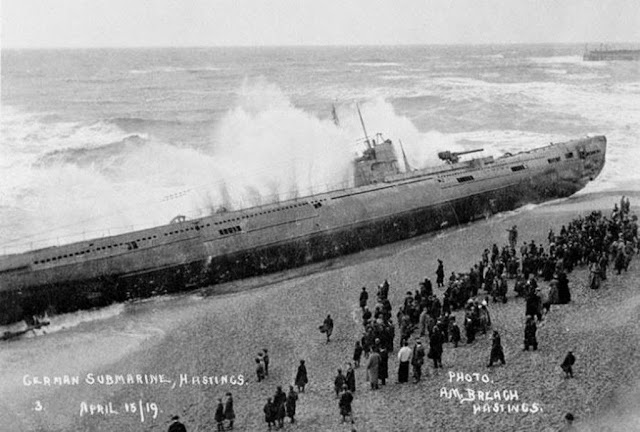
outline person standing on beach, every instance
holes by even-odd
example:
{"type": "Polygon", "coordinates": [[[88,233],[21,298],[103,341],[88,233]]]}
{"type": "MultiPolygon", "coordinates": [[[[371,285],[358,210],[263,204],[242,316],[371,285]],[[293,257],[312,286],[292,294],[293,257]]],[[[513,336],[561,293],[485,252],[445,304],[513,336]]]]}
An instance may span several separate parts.
{"type": "Polygon", "coordinates": [[[228,429],[233,429],[235,417],[236,417],[235,414],[233,406],[233,401],[232,394],[229,392],[226,393],[227,399],[225,403],[224,413],[225,419],[229,421],[228,429]]]}
{"type": "Polygon", "coordinates": [[[601,282],[600,267],[597,262],[591,262],[589,265],[590,276],[589,279],[589,287],[592,289],[599,289],[600,287],[601,282]]]}
{"type": "MultiPolygon", "coordinates": [[[[542,320],[542,301],[540,295],[540,290],[538,289],[536,283],[536,288],[533,288],[533,291],[528,294],[526,301],[526,307],[525,316],[533,316],[537,317],[538,322],[542,320]]],[[[531,280],[536,280],[532,278],[531,280]]]]}
{"type": "Polygon", "coordinates": [[[359,304],[362,311],[364,312],[365,307],[367,306],[367,302],[369,297],[367,290],[366,292],[366,287],[363,287],[359,298],[359,304]]]}
{"type": "Polygon", "coordinates": [[[263,349],[263,354],[262,358],[264,363],[264,371],[265,377],[268,377],[269,373],[269,358],[268,354],[267,349],[263,349]]]}
{"type": "Polygon", "coordinates": [[[179,416],[176,415],[171,418],[172,422],[169,427],[168,432],[187,432],[187,430],[185,426],[179,421],[179,416]]]}
{"type": "Polygon", "coordinates": [[[421,379],[422,371],[422,367],[424,362],[425,352],[420,340],[417,340],[414,349],[413,348],[411,363],[413,367],[414,379],[417,384],[421,379]]]}
{"type": "Polygon", "coordinates": [[[574,421],[574,417],[572,413],[567,413],[564,418],[565,420],[565,425],[557,432],[573,432],[577,431],[577,430],[573,424],[574,421]]]}
{"type": "Polygon", "coordinates": [[[534,351],[537,350],[538,343],[536,337],[537,327],[535,322],[532,316],[528,316],[525,326],[524,335],[524,350],[527,351],[529,350],[529,346],[532,346],[534,351]]]}
{"type": "Polygon", "coordinates": [[[515,250],[517,245],[518,236],[518,232],[516,224],[515,226],[514,224],[512,228],[507,230],[509,234],[508,237],[509,244],[511,249],[515,250]]]}
{"type": "Polygon", "coordinates": [[[298,388],[298,392],[304,392],[305,387],[308,382],[307,370],[305,364],[305,360],[300,360],[300,363],[298,367],[295,379],[295,384],[298,388]]]}
{"type": "Polygon", "coordinates": [[[354,350],[353,359],[355,367],[358,368],[360,365],[360,361],[362,356],[363,350],[360,341],[356,341],[354,350]]]}
{"type": "Polygon", "coordinates": [[[559,304],[568,304],[571,300],[571,296],[569,287],[569,283],[567,275],[563,270],[559,270],[557,276],[558,283],[557,287],[558,289],[558,300],[559,304]]]}
{"type": "Polygon", "coordinates": [[[367,366],[367,377],[369,381],[372,390],[378,390],[378,377],[380,364],[381,360],[380,355],[375,348],[368,359],[367,366]]]}
{"type": "Polygon", "coordinates": [[[265,422],[267,422],[268,426],[268,430],[271,430],[271,427],[276,425],[275,419],[276,415],[276,410],[272,402],[272,398],[268,398],[266,403],[263,408],[264,416],[265,414],[265,422]]]}
{"type": "Polygon", "coordinates": [[[260,382],[265,379],[265,373],[264,368],[261,361],[260,362],[260,358],[256,358],[255,360],[256,364],[256,369],[257,381],[260,382]]]}
{"type": "Polygon", "coordinates": [[[283,391],[281,386],[277,386],[277,389],[273,399],[273,404],[275,408],[276,416],[277,423],[279,428],[284,427],[284,419],[286,416],[286,408],[285,406],[287,398],[286,394],[283,391]]]}
{"type": "Polygon", "coordinates": [[[399,363],[398,372],[398,383],[404,383],[408,382],[409,368],[410,360],[412,356],[412,350],[408,346],[407,340],[403,340],[402,347],[399,351],[398,356],[399,363]]]}
{"type": "Polygon", "coordinates": [[[337,399],[341,390],[344,385],[346,385],[346,380],[344,375],[343,374],[341,369],[336,370],[338,373],[334,380],[334,387],[336,395],[337,399]]]}
{"type": "Polygon", "coordinates": [[[442,367],[442,361],[441,361],[443,350],[444,336],[441,331],[439,326],[437,325],[433,327],[433,331],[429,342],[430,346],[429,353],[428,357],[432,359],[434,364],[434,368],[442,367]]]}
{"type": "Polygon", "coordinates": [[[216,409],[214,418],[216,422],[217,426],[217,431],[224,431],[224,425],[223,423],[225,419],[224,412],[224,407],[221,398],[218,398],[218,404],[216,409]]]}
{"type": "Polygon", "coordinates": [[[345,384],[342,389],[342,393],[340,394],[339,403],[340,414],[342,417],[342,423],[346,422],[346,418],[349,417],[352,423],[354,422],[352,412],[352,406],[353,396],[345,384]]]}
{"type": "Polygon", "coordinates": [[[334,327],[334,323],[332,318],[331,317],[329,313],[322,324],[321,328],[326,335],[327,337],[327,343],[331,342],[330,341],[330,337],[332,333],[334,327]]]}
{"type": "Polygon", "coordinates": [[[438,266],[436,271],[437,281],[436,279],[437,287],[439,288],[444,287],[444,277],[445,273],[442,260],[438,259],[438,266]]]}
{"type": "Polygon", "coordinates": [[[382,346],[379,351],[380,360],[379,367],[379,378],[382,385],[386,385],[386,381],[389,377],[388,368],[388,359],[389,357],[387,348],[382,346]]]}
{"type": "Polygon", "coordinates": [[[573,352],[569,351],[561,365],[562,370],[565,372],[565,378],[573,378],[573,374],[572,367],[574,365],[575,361],[575,356],[571,353],[573,352]]]}
{"type": "Polygon", "coordinates": [[[350,392],[354,393],[356,390],[356,381],[355,372],[351,364],[352,363],[348,363],[347,371],[345,375],[345,381],[348,388],[350,392]]]}
{"type": "Polygon", "coordinates": [[[294,417],[296,412],[296,408],[298,396],[293,387],[294,386],[290,386],[289,391],[287,395],[286,402],[286,414],[291,420],[291,424],[295,423],[295,419],[294,417]]]}
{"type": "Polygon", "coordinates": [[[453,343],[455,348],[457,348],[459,343],[461,339],[461,334],[460,329],[457,324],[455,320],[455,316],[451,316],[450,320],[449,329],[449,333],[451,342],[453,343]]]}
{"type": "Polygon", "coordinates": [[[501,340],[498,331],[493,331],[492,347],[488,367],[492,367],[494,362],[500,361],[504,366],[506,363],[505,361],[503,349],[501,345],[501,340]]]}

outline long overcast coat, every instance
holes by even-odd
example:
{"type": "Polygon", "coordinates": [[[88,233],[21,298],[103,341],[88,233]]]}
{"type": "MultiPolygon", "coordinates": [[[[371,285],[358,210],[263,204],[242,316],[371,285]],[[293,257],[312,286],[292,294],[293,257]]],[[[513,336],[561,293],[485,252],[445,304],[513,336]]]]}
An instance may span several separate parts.
{"type": "Polygon", "coordinates": [[[381,359],[379,353],[374,351],[370,356],[368,360],[367,367],[367,374],[369,382],[373,384],[377,384],[379,377],[379,368],[381,359]]]}

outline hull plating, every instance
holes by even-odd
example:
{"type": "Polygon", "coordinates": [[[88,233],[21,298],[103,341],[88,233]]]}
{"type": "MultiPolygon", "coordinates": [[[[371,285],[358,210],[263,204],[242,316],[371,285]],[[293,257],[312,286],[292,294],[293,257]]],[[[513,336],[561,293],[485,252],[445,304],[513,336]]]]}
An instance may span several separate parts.
{"type": "Polygon", "coordinates": [[[464,223],[495,213],[514,209],[524,204],[540,202],[550,199],[569,196],[584,186],[585,181],[561,181],[556,174],[535,181],[526,182],[432,206],[410,211],[328,232],[322,232],[275,244],[149,271],[131,275],[122,275],[61,283],[45,284],[32,288],[2,292],[0,300],[0,316],[4,324],[47,312],[51,314],[71,312],[128,300],[181,291],[279,271],[352,253],[464,223]]]}

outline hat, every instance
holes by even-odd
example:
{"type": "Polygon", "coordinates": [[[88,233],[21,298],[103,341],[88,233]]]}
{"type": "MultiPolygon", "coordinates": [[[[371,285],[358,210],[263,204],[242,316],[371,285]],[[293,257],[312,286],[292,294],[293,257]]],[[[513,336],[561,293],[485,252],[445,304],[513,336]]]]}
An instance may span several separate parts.
{"type": "Polygon", "coordinates": [[[171,419],[172,421],[179,420],[180,417],[178,415],[174,415],[171,419]]]}
{"type": "Polygon", "coordinates": [[[565,419],[569,421],[573,421],[574,419],[574,417],[572,413],[568,413],[565,415],[565,419]]]}

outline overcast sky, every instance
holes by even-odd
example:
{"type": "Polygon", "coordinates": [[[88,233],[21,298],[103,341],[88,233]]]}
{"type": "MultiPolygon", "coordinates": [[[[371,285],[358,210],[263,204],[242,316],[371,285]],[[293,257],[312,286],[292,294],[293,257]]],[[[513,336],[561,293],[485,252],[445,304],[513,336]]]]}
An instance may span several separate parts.
{"type": "Polygon", "coordinates": [[[640,0],[1,0],[1,46],[5,48],[74,47],[290,45],[452,44],[487,43],[560,43],[640,42],[640,0]]]}

